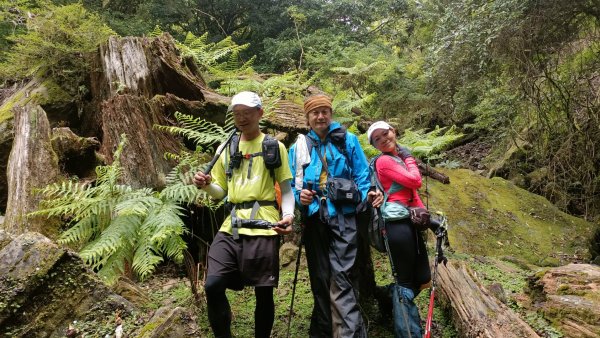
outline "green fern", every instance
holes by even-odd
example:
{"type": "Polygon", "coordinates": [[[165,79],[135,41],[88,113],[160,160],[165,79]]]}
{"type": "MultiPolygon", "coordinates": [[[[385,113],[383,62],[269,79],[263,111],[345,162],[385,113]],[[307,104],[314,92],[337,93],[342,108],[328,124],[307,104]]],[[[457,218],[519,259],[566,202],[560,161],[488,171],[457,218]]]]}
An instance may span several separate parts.
{"type": "Polygon", "coordinates": [[[156,129],[168,132],[172,134],[184,136],[199,145],[211,144],[222,141],[226,138],[227,134],[225,129],[214,123],[205,120],[201,118],[195,118],[190,115],[186,115],[179,112],[175,112],[175,116],[181,126],[169,126],[155,125],[156,129]]]}
{"type": "Polygon", "coordinates": [[[406,129],[400,141],[401,144],[407,145],[416,156],[430,157],[432,155],[440,152],[465,135],[458,132],[456,126],[446,127],[441,128],[437,125],[435,129],[427,133],[423,130],[418,130],[414,131],[411,129],[406,129]]]}
{"type": "Polygon", "coordinates": [[[40,204],[40,209],[30,215],[59,216],[70,220],[69,229],[62,233],[58,243],[82,246],[80,254],[84,262],[96,271],[107,283],[111,284],[130,267],[135,275],[141,279],[148,277],[165,256],[180,262],[185,245],[181,237],[185,230],[183,222],[180,217],[181,211],[177,201],[170,199],[170,195],[156,192],[148,188],[134,189],[129,186],[118,184],[122,171],[120,164],[120,157],[127,138],[122,134],[122,139],[114,155],[113,163],[108,166],[100,166],[96,168],[97,178],[95,185],[87,185],[71,182],[50,185],[39,191],[43,199],[40,204]]]}
{"type": "Polygon", "coordinates": [[[163,33],[163,32],[159,25],[156,25],[153,30],[149,33],[148,34],[149,37],[157,37],[162,35],[163,33]]]}
{"type": "Polygon", "coordinates": [[[183,42],[177,44],[183,55],[192,57],[201,70],[204,71],[209,81],[221,80],[243,75],[247,75],[255,73],[252,67],[255,57],[247,61],[242,63],[239,54],[248,48],[250,44],[237,45],[230,36],[216,43],[210,43],[208,40],[208,34],[206,33],[201,36],[196,36],[189,31],[183,42]]]}
{"type": "Polygon", "coordinates": [[[177,154],[169,153],[165,154],[166,157],[176,161],[177,165],[167,174],[166,179],[167,185],[160,195],[164,199],[187,205],[190,204],[198,204],[209,208],[214,211],[223,204],[222,202],[216,203],[202,190],[196,188],[192,183],[193,176],[197,171],[204,170],[209,161],[209,159],[201,153],[206,150],[211,150],[212,146],[222,143],[234,127],[232,113],[227,113],[226,118],[225,128],[202,119],[176,112],[175,116],[180,125],[176,127],[172,126],[164,126],[156,125],[155,128],[167,132],[178,135],[182,135],[193,141],[196,145],[196,151],[192,153],[184,150],[177,154]],[[207,161],[201,161],[203,157],[207,161]]]}
{"type": "MultiPolygon", "coordinates": [[[[455,142],[464,136],[464,134],[457,132],[457,127],[453,126],[449,128],[441,128],[437,127],[433,130],[429,132],[425,132],[425,130],[420,130],[414,131],[410,129],[404,130],[404,134],[398,141],[401,145],[408,147],[416,157],[432,159],[435,155],[448,148],[455,142]]],[[[368,158],[375,156],[381,152],[369,143],[366,134],[362,134],[358,136],[360,144],[368,158]]]]}

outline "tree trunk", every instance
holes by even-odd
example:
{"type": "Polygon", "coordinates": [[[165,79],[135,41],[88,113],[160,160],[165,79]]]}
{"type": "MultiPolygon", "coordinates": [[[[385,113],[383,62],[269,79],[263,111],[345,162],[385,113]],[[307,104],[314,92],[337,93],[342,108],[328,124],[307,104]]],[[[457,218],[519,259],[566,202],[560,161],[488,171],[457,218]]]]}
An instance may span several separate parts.
{"type": "Polygon", "coordinates": [[[537,333],[509,308],[496,298],[484,287],[480,285],[476,279],[472,278],[473,273],[464,262],[456,261],[451,261],[445,266],[439,264],[437,281],[442,295],[449,300],[455,325],[461,337],[493,338],[502,337],[539,337],[537,333]]]}
{"type": "Polygon", "coordinates": [[[57,227],[44,218],[26,218],[27,213],[34,211],[38,206],[39,200],[34,189],[43,187],[57,180],[59,176],[58,163],[58,158],[52,148],[49,123],[45,111],[39,106],[26,105],[26,106],[13,108],[14,116],[14,137],[12,149],[9,157],[7,174],[8,190],[7,212],[3,227],[7,232],[16,235],[20,234],[28,230],[37,231],[52,237],[56,237],[57,227]]]}
{"type": "Polygon", "coordinates": [[[544,317],[559,327],[566,337],[600,337],[600,288],[600,266],[588,264],[572,264],[548,269],[542,273],[535,274],[529,278],[528,292],[532,299],[533,307],[543,313],[544,317]]]}
{"type": "Polygon", "coordinates": [[[154,124],[167,125],[167,121],[159,108],[143,97],[127,95],[117,95],[104,102],[102,108],[102,132],[103,138],[100,153],[104,155],[108,161],[119,143],[121,134],[126,134],[128,140],[120,159],[123,170],[123,181],[134,187],[165,187],[165,175],[170,171],[174,164],[167,161],[164,157],[165,152],[179,153],[179,144],[173,135],[158,131],[153,128],[154,124]]]}

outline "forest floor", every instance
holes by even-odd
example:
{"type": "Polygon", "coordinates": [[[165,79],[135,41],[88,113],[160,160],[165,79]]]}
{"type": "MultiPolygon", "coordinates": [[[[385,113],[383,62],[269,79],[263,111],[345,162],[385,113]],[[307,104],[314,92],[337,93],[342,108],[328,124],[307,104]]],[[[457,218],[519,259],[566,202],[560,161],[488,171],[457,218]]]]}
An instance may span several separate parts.
{"type": "MultiPolygon", "coordinates": [[[[151,298],[148,306],[149,314],[164,306],[181,306],[187,308],[192,314],[192,319],[197,326],[189,333],[196,337],[212,337],[206,313],[206,303],[200,280],[199,285],[200,300],[196,302],[192,294],[189,280],[186,276],[183,268],[171,263],[160,268],[159,272],[140,285],[151,298]]],[[[293,316],[290,328],[290,337],[306,337],[308,333],[313,302],[308,273],[305,260],[301,258],[301,266],[296,287],[293,316]]],[[[233,314],[232,331],[234,337],[254,337],[254,312],[255,300],[252,288],[246,288],[239,292],[228,290],[227,294],[233,314]]],[[[276,338],[287,336],[288,317],[291,300],[295,263],[281,269],[279,285],[274,294],[276,312],[274,325],[271,337],[276,338]]],[[[394,337],[391,319],[391,313],[383,316],[374,300],[372,303],[363,305],[362,312],[367,325],[369,337],[375,338],[394,337]]],[[[432,337],[456,337],[456,333],[447,316],[440,306],[440,300],[436,298],[436,308],[434,312],[434,316],[432,337]]],[[[372,251],[377,285],[384,286],[390,283],[392,279],[387,257],[380,253],[372,251]]],[[[424,328],[429,300],[429,288],[421,292],[416,299],[424,328]]]]}

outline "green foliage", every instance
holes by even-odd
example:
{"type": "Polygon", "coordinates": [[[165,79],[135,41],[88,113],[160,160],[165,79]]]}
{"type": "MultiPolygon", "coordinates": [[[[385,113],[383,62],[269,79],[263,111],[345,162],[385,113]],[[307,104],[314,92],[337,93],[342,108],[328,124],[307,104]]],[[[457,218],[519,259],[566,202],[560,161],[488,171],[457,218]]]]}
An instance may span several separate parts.
{"type": "Polygon", "coordinates": [[[21,79],[35,75],[50,76],[59,84],[74,92],[89,70],[89,64],[86,58],[87,54],[95,51],[100,43],[104,41],[115,32],[103,24],[97,15],[87,12],[81,4],[71,4],[73,5],[60,6],[48,5],[46,10],[28,19],[26,33],[15,35],[10,39],[16,44],[6,55],[6,61],[0,65],[1,72],[0,76],[5,79],[21,79]]]}
{"type": "Polygon", "coordinates": [[[0,0],[0,60],[4,60],[5,54],[13,44],[10,39],[11,36],[16,36],[25,33],[27,28],[26,25],[28,17],[33,15],[37,15],[40,9],[39,7],[45,5],[47,1],[17,0],[0,0]]]}
{"type": "Polygon", "coordinates": [[[221,206],[223,202],[215,202],[202,190],[197,188],[192,182],[193,175],[200,170],[204,170],[209,161],[204,159],[203,153],[208,150],[211,150],[214,145],[222,143],[233,129],[233,121],[230,113],[226,121],[226,125],[222,127],[206,120],[177,112],[174,114],[180,126],[167,126],[155,125],[154,127],[160,130],[173,134],[182,136],[193,142],[196,146],[195,152],[191,153],[183,149],[180,154],[165,153],[165,156],[177,162],[177,164],[166,177],[167,186],[160,194],[171,200],[183,204],[200,204],[214,211],[221,206]]]}
{"type": "MultiPolygon", "coordinates": [[[[218,42],[214,43],[208,40],[208,33],[198,36],[196,36],[189,31],[183,42],[177,45],[184,56],[191,56],[202,70],[209,76],[209,82],[214,81],[218,81],[243,75],[249,75],[254,73],[252,66],[255,58],[253,57],[249,60],[245,62],[241,62],[240,53],[249,47],[249,44],[238,45],[232,40],[231,35],[218,42]]],[[[154,34],[158,33],[155,28],[154,34]]]]}
{"type": "MultiPolygon", "coordinates": [[[[306,73],[292,71],[281,75],[275,74],[264,78],[255,73],[252,67],[255,56],[246,61],[241,61],[240,53],[248,48],[249,44],[239,45],[234,42],[231,35],[218,42],[209,42],[207,33],[200,36],[188,33],[183,43],[178,45],[184,56],[191,56],[205,75],[209,83],[218,92],[230,96],[241,91],[248,90],[256,92],[263,98],[263,107],[268,114],[271,108],[279,99],[284,98],[292,100],[298,100],[298,95],[308,84],[302,80],[306,78],[306,73]]],[[[156,28],[153,34],[161,34],[160,30],[156,28]]]]}
{"type": "Polygon", "coordinates": [[[166,126],[156,125],[155,128],[172,134],[184,136],[185,138],[189,139],[199,146],[208,145],[224,140],[228,134],[226,130],[218,125],[200,118],[195,118],[190,115],[186,115],[179,112],[175,112],[175,116],[180,126],[166,126]]]}
{"type": "MultiPolygon", "coordinates": [[[[420,158],[425,158],[429,159],[436,158],[435,155],[446,149],[458,140],[464,136],[462,133],[458,132],[456,127],[453,126],[449,128],[441,128],[437,127],[433,130],[428,132],[424,130],[419,130],[405,129],[402,137],[398,138],[398,143],[409,148],[414,155],[420,158]]],[[[367,134],[357,135],[362,148],[368,158],[378,155],[380,152],[368,142],[367,134]]]]}
{"type": "Polygon", "coordinates": [[[419,130],[405,129],[403,135],[399,140],[400,144],[407,146],[417,157],[429,157],[445,149],[464,136],[462,133],[458,132],[456,126],[449,127],[451,128],[443,127],[444,128],[437,127],[433,130],[429,132],[425,132],[425,130],[419,130]]]}
{"type": "Polygon", "coordinates": [[[69,228],[59,238],[59,243],[81,245],[80,254],[85,263],[95,270],[109,285],[130,268],[142,280],[148,277],[159,263],[163,261],[163,256],[179,261],[183,258],[182,253],[186,246],[181,236],[184,232],[184,225],[180,217],[181,209],[166,192],[157,193],[148,188],[136,189],[118,183],[122,170],[120,166],[120,157],[127,138],[123,135],[111,165],[96,167],[97,179],[95,186],[70,181],[50,185],[39,191],[43,199],[40,204],[40,209],[30,215],[58,216],[69,220],[69,228]]]}

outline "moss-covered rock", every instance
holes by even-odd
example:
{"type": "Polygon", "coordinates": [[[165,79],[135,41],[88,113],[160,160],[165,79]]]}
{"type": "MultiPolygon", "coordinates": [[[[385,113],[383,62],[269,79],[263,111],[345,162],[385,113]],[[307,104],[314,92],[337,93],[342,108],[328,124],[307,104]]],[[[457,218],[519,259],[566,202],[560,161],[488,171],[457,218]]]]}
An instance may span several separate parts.
{"type": "Polygon", "coordinates": [[[487,179],[468,170],[460,169],[455,170],[439,169],[445,174],[449,176],[451,184],[446,185],[430,180],[428,186],[430,193],[430,209],[445,212],[449,220],[449,234],[451,246],[460,252],[484,256],[488,255],[500,257],[507,256],[518,257],[531,264],[539,266],[554,266],[574,262],[587,262],[591,259],[589,251],[589,244],[597,227],[593,224],[562,212],[543,197],[528,192],[501,178],[487,179]]]}
{"type": "Polygon", "coordinates": [[[37,233],[28,232],[18,236],[0,251],[0,335],[14,337],[64,337],[68,327],[74,323],[78,325],[81,333],[86,333],[90,336],[102,336],[113,331],[109,329],[103,331],[99,323],[111,322],[117,310],[124,317],[130,316],[133,309],[130,303],[121,297],[116,295],[96,277],[96,275],[84,266],[80,258],[74,253],[57,246],[47,238],[37,233]],[[89,322],[96,323],[87,328],[83,327],[89,322]]]}
{"type": "Polygon", "coordinates": [[[159,338],[180,337],[195,336],[198,330],[191,314],[185,309],[181,307],[172,308],[168,307],[164,307],[157,310],[154,315],[144,327],[139,331],[138,338],[159,338]]]}

